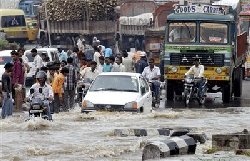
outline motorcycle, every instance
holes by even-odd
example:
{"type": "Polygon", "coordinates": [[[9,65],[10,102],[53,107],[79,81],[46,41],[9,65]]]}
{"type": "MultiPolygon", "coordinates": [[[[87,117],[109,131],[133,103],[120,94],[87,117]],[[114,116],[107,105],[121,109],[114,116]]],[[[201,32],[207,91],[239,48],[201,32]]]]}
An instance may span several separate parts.
{"type": "Polygon", "coordinates": [[[48,115],[46,113],[46,109],[45,102],[48,101],[45,97],[43,93],[42,88],[39,88],[39,92],[42,96],[43,94],[43,98],[38,97],[34,97],[34,89],[30,89],[30,94],[32,95],[30,100],[29,101],[30,104],[29,115],[30,118],[39,117],[45,119],[49,119],[48,115]]]}
{"type": "Polygon", "coordinates": [[[92,80],[88,79],[84,79],[77,82],[77,99],[76,99],[80,106],[82,104],[82,100],[85,96],[86,95],[89,88],[92,82],[92,80]]]}
{"type": "Polygon", "coordinates": [[[187,75],[184,80],[184,86],[183,99],[186,107],[188,105],[191,99],[196,99],[199,103],[199,105],[203,105],[205,102],[206,95],[207,91],[207,79],[201,78],[195,78],[194,75],[187,75]],[[201,92],[199,95],[199,84],[197,83],[202,82],[201,92]]]}
{"type": "MultiPolygon", "coordinates": [[[[152,92],[152,97],[153,95],[152,100],[152,107],[154,107],[158,108],[160,104],[160,96],[158,95],[157,97],[154,91],[153,90],[153,84],[152,80],[149,80],[148,82],[151,90],[152,92]]],[[[160,92],[160,89],[159,90],[160,92]]]]}

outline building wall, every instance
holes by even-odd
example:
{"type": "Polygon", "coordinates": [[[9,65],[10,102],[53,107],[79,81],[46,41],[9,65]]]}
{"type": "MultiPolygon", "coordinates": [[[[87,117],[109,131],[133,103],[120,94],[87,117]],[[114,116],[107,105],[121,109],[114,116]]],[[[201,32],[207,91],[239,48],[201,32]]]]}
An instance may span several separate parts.
{"type": "Polygon", "coordinates": [[[174,5],[178,3],[176,2],[169,2],[163,5],[161,5],[157,8],[156,9],[154,13],[155,25],[155,27],[161,27],[166,25],[167,16],[171,13],[172,13],[174,9],[174,5]]]}
{"type": "Polygon", "coordinates": [[[130,1],[122,4],[121,7],[120,12],[120,16],[135,16],[145,13],[153,13],[155,8],[156,8],[156,4],[152,1],[139,1],[133,0],[135,1],[130,1]]]}
{"type": "Polygon", "coordinates": [[[20,0],[0,0],[0,9],[13,9],[18,8],[18,3],[19,5],[20,0]]]}

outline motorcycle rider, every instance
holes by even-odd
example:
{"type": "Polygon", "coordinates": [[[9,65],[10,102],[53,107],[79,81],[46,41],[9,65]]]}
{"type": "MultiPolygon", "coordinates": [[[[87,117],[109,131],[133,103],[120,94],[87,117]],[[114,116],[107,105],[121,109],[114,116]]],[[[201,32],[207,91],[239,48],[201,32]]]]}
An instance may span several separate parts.
{"type": "Polygon", "coordinates": [[[152,57],[149,61],[149,66],[145,67],[142,73],[143,77],[147,79],[146,80],[150,82],[151,80],[152,84],[152,91],[153,91],[155,95],[154,96],[156,99],[157,100],[159,99],[160,89],[160,77],[161,75],[159,67],[155,66],[154,60],[152,57]]]}
{"type": "Polygon", "coordinates": [[[33,96],[35,98],[39,98],[43,99],[45,98],[44,102],[45,112],[47,115],[49,120],[52,120],[52,117],[50,109],[50,104],[53,100],[54,97],[52,87],[48,84],[46,82],[47,76],[45,72],[43,71],[39,71],[36,75],[37,83],[33,84],[31,88],[32,89],[34,89],[34,93],[32,94],[31,95],[29,91],[28,94],[28,99],[31,100],[33,96]],[[42,88],[42,93],[39,92],[39,89],[42,88]]]}
{"type": "Polygon", "coordinates": [[[204,65],[202,65],[200,64],[200,60],[199,58],[195,58],[194,61],[194,65],[191,67],[190,67],[189,71],[185,73],[185,76],[192,74],[193,74],[195,79],[198,79],[197,84],[196,84],[198,88],[198,96],[201,97],[202,86],[203,86],[205,80],[203,79],[204,77],[204,65]]]}

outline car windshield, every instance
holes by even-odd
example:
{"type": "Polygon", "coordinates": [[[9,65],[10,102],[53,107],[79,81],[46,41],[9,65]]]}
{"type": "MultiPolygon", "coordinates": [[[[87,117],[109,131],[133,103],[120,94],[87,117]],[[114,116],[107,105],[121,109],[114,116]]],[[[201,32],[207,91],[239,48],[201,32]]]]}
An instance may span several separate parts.
{"type": "Polygon", "coordinates": [[[12,60],[11,56],[0,56],[0,65],[5,65],[7,63],[12,61],[12,60]]]}
{"type": "Polygon", "coordinates": [[[201,23],[200,26],[200,42],[202,43],[219,44],[224,44],[228,43],[228,28],[226,24],[216,23],[201,23]]]}
{"type": "Polygon", "coordinates": [[[195,42],[196,28],[196,24],[194,23],[186,23],[182,22],[184,23],[171,23],[169,24],[168,41],[171,42],[176,43],[180,43],[195,42]]]}
{"type": "Polygon", "coordinates": [[[1,23],[3,28],[8,27],[13,27],[22,26],[26,26],[24,15],[17,15],[15,16],[2,16],[1,23]]]}
{"type": "Polygon", "coordinates": [[[95,80],[89,90],[92,91],[117,91],[134,92],[139,92],[139,89],[138,80],[136,77],[119,75],[99,75],[95,80]]]}

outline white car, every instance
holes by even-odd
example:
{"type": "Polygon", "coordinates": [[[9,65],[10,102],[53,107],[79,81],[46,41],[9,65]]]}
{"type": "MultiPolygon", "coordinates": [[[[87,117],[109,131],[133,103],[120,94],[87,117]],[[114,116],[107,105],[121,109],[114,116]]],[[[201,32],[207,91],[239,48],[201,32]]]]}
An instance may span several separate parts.
{"type": "MultiPolygon", "coordinates": [[[[58,49],[56,48],[37,48],[37,51],[39,55],[43,58],[42,55],[48,56],[51,62],[52,61],[59,61],[58,55],[57,52],[58,54],[58,49]]],[[[30,68],[30,72],[28,73],[27,74],[26,81],[26,85],[29,84],[30,86],[30,83],[29,82],[33,80],[31,71],[34,66],[34,57],[32,57],[31,50],[26,50],[24,54],[27,58],[28,60],[28,64],[30,68]]]]}
{"type": "Polygon", "coordinates": [[[98,75],[91,85],[87,93],[82,102],[82,109],[81,111],[86,113],[98,110],[119,111],[143,112],[151,112],[152,108],[152,93],[148,84],[141,74],[136,73],[114,72],[108,72],[98,75]]]}
{"type": "Polygon", "coordinates": [[[0,82],[2,79],[2,75],[5,71],[4,67],[6,63],[11,62],[12,62],[11,51],[13,50],[2,50],[4,51],[0,51],[0,82]]]}

